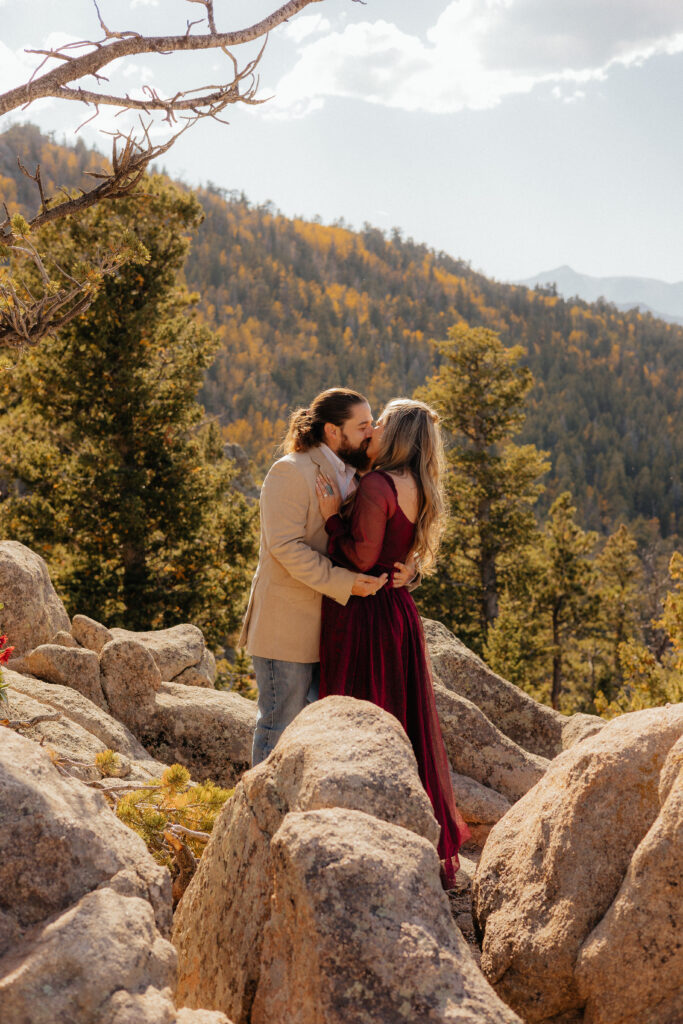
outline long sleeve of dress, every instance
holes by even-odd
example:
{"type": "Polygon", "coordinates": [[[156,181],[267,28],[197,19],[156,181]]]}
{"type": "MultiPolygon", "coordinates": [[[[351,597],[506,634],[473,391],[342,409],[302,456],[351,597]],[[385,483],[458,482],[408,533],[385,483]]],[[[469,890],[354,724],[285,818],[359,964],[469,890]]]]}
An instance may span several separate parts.
{"type": "Polygon", "coordinates": [[[338,515],[330,517],[325,524],[330,540],[327,551],[333,559],[342,556],[344,561],[353,565],[361,572],[366,572],[376,565],[383,545],[387,522],[396,512],[396,498],[389,481],[378,472],[371,472],[362,478],[357,491],[351,517],[345,520],[338,515]]]}

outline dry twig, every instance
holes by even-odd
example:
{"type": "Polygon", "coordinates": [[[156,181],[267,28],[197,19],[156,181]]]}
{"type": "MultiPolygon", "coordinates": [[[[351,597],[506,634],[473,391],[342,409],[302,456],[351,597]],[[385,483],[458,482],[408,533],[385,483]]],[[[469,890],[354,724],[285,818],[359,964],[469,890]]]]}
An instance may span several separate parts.
{"type": "Polygon", "coordinates": [[[30,728],[44,721],[53,721],[61,718],[61,713],[51,713],[41,714],[34,716],[28,720],[0,719],[0,725],[15,730],[30,728]]]}
{"type": "Polygon", "coordinates": [[[173,907],[175,908],[186,890],[197,868],[197,860],[192,852],[175,831],[181,826],[175,826],[164,830],[163,835],[171,851],[178,872],[173,879],[172,886],[172,893],[173,907]]]}
{"type": "Polygon", "coordinates": [[[80,281],[68,274],[60,267],[55,265],[63,280],[62,286],[56,285],[46,269],[44,260],[29,238],[25,237],[20,244],[6,246],[8,250],[16,255],[24,256],[37,269],[42,285],[42,295],[35,296],[28,285],[22,279],[10,275],[0,276],[0,347],[20,349],[37,342],[47,334],[59,330],[85,311],[91,303],[99,283],[104,276],[115,272],[127,258],[126,252],[122,251],[105,256],[92,266],[85,279],[80,281]]]}
{"type": "Polygon", "coordinates": [[[210,833],[191,829],[177,823],[170,826],[168,830],[178,835],[182,834],[199,842],[204,843],[208,842],[210,838],[210,833]]]}
{"type": "MultiPolygon", "coordinates": [[[[187,0],[205,8],[205,18],[188,23],[182,35],[146,36],[130,30],[112,30],[106,25],[94,0],[102,38],[72,42],[49,50],[37,49],[26,51],[44,58],[26,83],[0,94],[0,116],[20,108],[24,111],[34,100],[49,97],[82,103],[93,112],[80,127],[97,117],[102,106],[117,107],[119,113],[140,111],[138,128],[113,132],[111,169],[87,172],[99,183],[92,189],[74,197],[58,187],[56,195],[47,196],[39,166],[32,172],[19,163],[22,172],[35,183],[39,196],[39,210],[28,223],[29,230],[82,211],[102,201],[123,197],[135,189],[151,162],[165,154],[179,137],[199,120],[207,117],[220,121],[224,108],[233,103],[255,104],[259,82],[256,72],[271,30],[317,0],[289,0],[259,22],[239,31],[221,32],[217,28],[213,0],[187,0]],[[115,60],[145,54],[161,54],[218,49],[229,59],[229,81],[161,96],[157,89],[145,84],[142,97],[107,92],[104,71],[115,60]],[[232,48],[262,39],[260,51],[240,68],[232,48]],[[168,140],[154,144],[149,133],[156,114],[173,130],[168,140]],[[95,78],[95,88],[85,88],[80,82],[87,77],[95,78]],[[206,23],[208,32],[193,32],[195,26],[206,23]],[[58,61],[57,66],[40,73],[50,61],[58,61]]],[[[88,308],[96,291],[94,281],[73,282],[73,288],[50,289],[48,280],[43,297],[33,298],[25,287],[9,281],[0,264],[0,348],[23,348],[60,329],[88,308]]],[[[27,242],[25,233],[18,234],[13,220],[5,206],[5,219],[0,222],[0,246],[11,252],[27,242]]],[[[103,263],[97,268],[97,279],[116,270],[118,264],[115,259],[111,264],[103,263]]],[[[40,273],[45,269],[34,247],[28,255],[40,273]]]]}

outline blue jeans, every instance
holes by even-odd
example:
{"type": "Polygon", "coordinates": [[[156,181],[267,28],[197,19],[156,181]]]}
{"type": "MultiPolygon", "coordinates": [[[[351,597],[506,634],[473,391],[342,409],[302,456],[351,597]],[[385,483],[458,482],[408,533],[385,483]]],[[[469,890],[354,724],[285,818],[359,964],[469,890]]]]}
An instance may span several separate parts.
{"type": "Polygon", "coordinates": [[[298,663],[258,657],[252,657],[258,688],[258,711],[252,751],[252,767],[260,763],[271,753],[285,729],[305,706],[318,699],[319,675],[319,663],[298,663]]]}

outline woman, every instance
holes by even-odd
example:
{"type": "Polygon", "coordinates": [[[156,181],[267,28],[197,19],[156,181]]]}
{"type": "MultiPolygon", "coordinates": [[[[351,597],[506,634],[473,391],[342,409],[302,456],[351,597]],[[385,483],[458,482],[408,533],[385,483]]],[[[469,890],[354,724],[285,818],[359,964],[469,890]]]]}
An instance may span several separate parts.
{"type": "MultiPolygon", "coordinates": [[[[458,850],[470,833],[455,804],[448,763],[437,714],[419,614],[407,587],[395,589],[388,585],[366,602],[352,597],[345,606],[323,597],[320,672],[320,698],[334,694],[366,699],[396,715],[412,742],[421,778],[441,828],[439,847],[445,887],[453,887],[458,866],[458,850]]],[[[434,563],[444,523],[444,503],[441,483],[443,454],[437,414],[422,402],[398,398],[389,403],[382,414],[367,451],[373,469],[363,477],[353,498],[340,512],[341,500],[333,480],[320,476],[317,483],[318,498],[329,536],[328,553],[336,564],[375,575],[391,573],[395,562],[405,562],[411,553],[427,573],[434,563]]]]}

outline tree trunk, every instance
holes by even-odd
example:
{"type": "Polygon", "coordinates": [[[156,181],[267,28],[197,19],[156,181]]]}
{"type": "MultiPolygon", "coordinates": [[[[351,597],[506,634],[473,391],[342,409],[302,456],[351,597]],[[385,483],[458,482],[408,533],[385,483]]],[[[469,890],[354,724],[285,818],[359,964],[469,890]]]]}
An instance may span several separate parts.
{"type": "Polygon", "coordinates": [[[124,569],[122,587],[127,629],[142,630],[149,628],[148,618],[145,599],[148,581],[148,571],[144,544],[140,538],[137,542],[129,542],[124,545],[122,553],[122,560],[124,569]]]}
{"type": "Polygon", "coordinates": [[[148,541],[145,511],[142,497],[144,486],[144,474],[136,463],[135,455],[136,445],[134,422],[136,411],[129,408],[125,414],[125,420],[115,446],[120,457],[122,488],[125,494],[120,503],[118,528],[121,541],[121,560],[123,568],[122,591],[126,629],[143,630],[149,628],[147,604],[148,580],[147,551],[148,541]]]}
{"type": "Polygon", "coordinates": [[[551,702],[552,706],[555,710],[559,710],[559,702],[562,686],[562,671],[560,637],[560,605],[556,604],[553,608],[552,615],[553,659],[553,667],[551,697],[551,702]]]}
{"type": "Polygon", "coordinates": [[[484,643],[488,626],[496,620],[498,614],[497,573],[496,563],[498,552],[497,547],[490,543],[489,527],[491,504],[489,498],[485,497],[479,502],[478,513],[481,553],[480,569],[481,591],[481,613],[483,636],[484,643]]]}
{"type": "Polygon", "coordinates": [[[487,627],[498,617],[498,603],[496,560],[494,552],[483,552],[481,568],[482,594],[482,609],[484,622],[487,627]]]}

